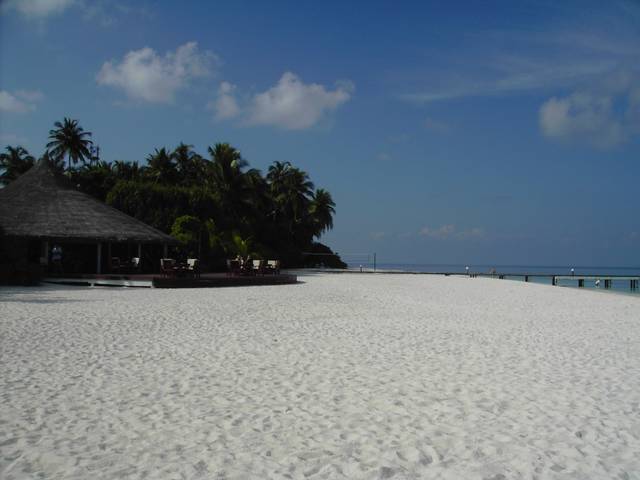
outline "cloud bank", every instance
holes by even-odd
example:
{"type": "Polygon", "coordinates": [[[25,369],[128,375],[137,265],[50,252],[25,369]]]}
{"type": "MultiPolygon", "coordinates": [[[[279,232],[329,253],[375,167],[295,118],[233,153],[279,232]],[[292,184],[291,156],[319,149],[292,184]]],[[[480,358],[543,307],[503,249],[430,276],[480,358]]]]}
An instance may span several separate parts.
{"type": "Polygon", "coordinates": [[[51,15],[59,14],[68,8],[77,3],[76,0],[5,0],[1,6],[2,12],[15,11],[27,18],[32,19],[43,19],[51,15]]]}
{"type": "Polygon", "coordinates": [[[539,124],[543,135],[554,140],[567,141],[582,141],[601,148],[615,147],[624,143],[634,136],[640,134],[640,76],[627,73],[623,73],[614,76],[604,83],[588,90],[578,90],[565,97],[552,97],[542,104],[539,111],[539,124]]]}
{"type": "Polygon", "coordinates": [[[14,92],[13,94],[5,90],[0,90],[0,111],[14,113],[26,113],[36,110],[36,104],[44,98],[43,94],[38,91],[19,90],[14,92]]]}
{"type": "Polygon", "coordinates": [[[417,233],[423,237],[442,240],[452,238],[458,239],[479,238],[484,237],[485,233],[483,229],[476,227],[466,230],[458,231],[455,225],[451,224],[447,224],[436,228],[428,227],[424,227],[417,233]]]}
{"type": "Polygon", "coordinates": [[[188,86],[193,79],[212,75],[217,59],[213,53],[208,51],[199,52],[197,42],[188,42],[175,50],[167,52],[164,56],[159,55],[156,51],[148,47],[128,52],[120,62],[112,61],[105,62],[96,77],[98,84],[123,90],[129,98],[152,103],[169,103],[173,102],[178,91],[188,86]]]}
{"type": "Polygon", "coordinates": [[[300,130],[309,128],[315,125],[323,118],[350,99],[354,90],[352,82],[337,82],[333,90],[329,89],[322,85],[313,83],[307,84],[298,76],[291,72],[285,72],[276,84],[265,91],[253,95],[241,106],[235,95],[236,87],[224,81],[219,87],[216,100],[210,104],[215,113],[217,119],[239,118],[244,126],[258,125],[271,126],[287,130],[300,130]]]}
{"type": "Polygon", "coordinates": [[[222,82],[219,87],[217,97],[215,101],[209,104],[210,109],[214,110],[216,120],[222,120],[236,117],[242,113],[235,97],[236,86],[228,82],[222,82]]]}

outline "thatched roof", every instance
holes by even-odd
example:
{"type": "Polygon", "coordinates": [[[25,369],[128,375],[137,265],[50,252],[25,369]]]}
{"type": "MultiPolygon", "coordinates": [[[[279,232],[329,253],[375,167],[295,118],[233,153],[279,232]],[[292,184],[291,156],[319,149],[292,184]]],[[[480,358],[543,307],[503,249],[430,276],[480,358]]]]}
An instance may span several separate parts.
{"type": "Polygon", "coordinates": [[[0,189],[0,230],[9,236],[44,238],[63,240],[80,240],[122,242],[127,241],[145,243],[156,243],[173,244],[178,243],[174,238],[154,228],[75,189],[66,178],[52,171],[46,162],[40,160],[34,167],[4,188],[0,189]]]}

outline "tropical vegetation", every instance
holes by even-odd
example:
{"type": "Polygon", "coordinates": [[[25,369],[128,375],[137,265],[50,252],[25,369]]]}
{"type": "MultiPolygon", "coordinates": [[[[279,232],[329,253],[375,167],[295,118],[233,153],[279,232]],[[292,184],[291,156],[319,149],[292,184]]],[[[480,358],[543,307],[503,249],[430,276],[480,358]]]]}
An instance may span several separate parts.
{"type": "MultiPolygon", "coordinates": [[[[237,255],[281,259],[284,265],[295,266],[318,263],[339,267],[346,266],[331,250],[317,241],[321,235],[332,228],[335,205],[330,193],[322,188],[316,188],[307,173],[288,162],[273,162],[264,176],[260,170],[251,167],[240,151],[227,143],[217,143],[207,149],[207,155],[198,154],[191,145],[181,143],[173,149],[157,148],[141,163],[116,160],[108,163],[95,156],[90,132],[84,131],[77,121],[66,118],[52,129],[43,159],[70,179],[82,191],[177,238],[182,244],[182,255],[196,255],[211,266],[223,266],[225,258],[237,255]]],[[[6,153],[0,154],[0,181],[5,185],[34,165],[34,159],[23,147],[6,147],[6,153]]]]}
{"type": "Polygon", "coordinates": [[[35,160],[33,156],[29,155],[26,149],[20,146],[15,147],[7,146],[4,152],[0,154],[0,169],[2,169],[2,173],[0,175],[0,182],[2,185],[6,185],[31,168],[34,164],[35,160]]]}

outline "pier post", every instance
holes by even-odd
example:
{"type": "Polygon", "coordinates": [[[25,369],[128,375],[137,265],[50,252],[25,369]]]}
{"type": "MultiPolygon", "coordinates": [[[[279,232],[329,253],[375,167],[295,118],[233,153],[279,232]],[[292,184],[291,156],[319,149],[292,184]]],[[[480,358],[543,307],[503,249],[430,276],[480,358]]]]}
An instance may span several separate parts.
{"type": "Polygon", "coordinates": [[[554,276],[552,276],[552,286],[556,286],[557,284],[556,277],[554,276]]]}
{"type": "Polygon", "coordinates": [[[584,287],[584,279],[579,279],[578,282],[578,287],[584,287]]]}
{"type": "Polygon", "coordinates": [[[604,284],[605,289],[609,289],[611,286],[611,279],[605,279],[604,284]]]}
{"type": "Polygon", "coordinates": [[[529,276],[527,275],[525,275],[524,281],[527,282],[529,281],[529,276]]]}

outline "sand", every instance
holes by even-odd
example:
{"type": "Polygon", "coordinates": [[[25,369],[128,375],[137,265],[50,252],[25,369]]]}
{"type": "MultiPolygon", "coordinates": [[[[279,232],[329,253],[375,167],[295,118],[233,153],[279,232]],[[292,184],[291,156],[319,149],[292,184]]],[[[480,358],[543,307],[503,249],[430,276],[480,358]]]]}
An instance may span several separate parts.
{"type": "Polygon", "coordinates": [[[109,479],[124,478],[171,479],[342,479],[640,479],[640,297],[488,279],[402,275],[325,274],[301,277],[303,284],[288,286],[179,290],[56,287],[0,289],[0,479],[109,479]]]}

